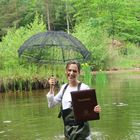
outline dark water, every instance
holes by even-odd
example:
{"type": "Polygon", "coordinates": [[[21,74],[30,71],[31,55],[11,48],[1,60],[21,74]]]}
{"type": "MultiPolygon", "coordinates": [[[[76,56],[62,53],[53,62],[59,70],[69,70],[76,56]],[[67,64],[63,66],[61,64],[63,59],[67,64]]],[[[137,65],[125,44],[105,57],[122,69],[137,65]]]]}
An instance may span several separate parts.
{"type": "MultiPolygon", "coordinates": [[[[98,103],[102,106],[102,111],[100,115],[101,119],[97,121],[90,121],[91,131],[92,136],[93,140],[140,140],[140,79],[140,72],[130,72],[132,73],[127,73],[107,74],[105,82],[101,80],[92,85],[97,88],[96,89],[98,99],[98,103]]],[[[52,109],[51,110],[47,108],[47,104],[46,95],[47,91],[43,90],[44,91],[35,91],[32,93],[10,93],[0,94],[0,140],[59,140],[63,140],[63,127],[62,120],[57,118],[59,107],[52,109]]]]}

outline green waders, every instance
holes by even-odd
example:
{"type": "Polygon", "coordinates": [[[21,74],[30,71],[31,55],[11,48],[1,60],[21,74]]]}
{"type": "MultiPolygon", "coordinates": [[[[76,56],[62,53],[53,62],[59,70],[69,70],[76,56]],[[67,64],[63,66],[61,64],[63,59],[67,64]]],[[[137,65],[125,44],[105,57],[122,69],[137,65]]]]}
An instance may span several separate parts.
{"type": "Polygon", "coordinates": [[[67,140],[86,140],[86,139],[90,134],[89,126],[88,122],[77,122],[74,120],[74,116],[73,111],[72,109],[65,109],[67,110],[62,110],[62,115],[64,123],[64,132],[66,139],[67,140]]]}
{"type": "MultiPolygon", "coordinates": [[[[72,108],[67,109],[63,110],[62,109],[62,104],[60,110],[60,111],[58,115],[58,119],[59,118],[62,116],[63,117],[64,127],[65,140],[86,140],[86,138],[90,135],[90,131],[88,122],[76,122],[74,118],[74,114],[72,108]]],[[[67,83],[66,86],[65,86],[63,91],[62,98],[63,98],[64,93],[68,85],[67,83]]],[[[81,83],[79,83],[77,89],[78,90],[80,90],[81,83]]]]}

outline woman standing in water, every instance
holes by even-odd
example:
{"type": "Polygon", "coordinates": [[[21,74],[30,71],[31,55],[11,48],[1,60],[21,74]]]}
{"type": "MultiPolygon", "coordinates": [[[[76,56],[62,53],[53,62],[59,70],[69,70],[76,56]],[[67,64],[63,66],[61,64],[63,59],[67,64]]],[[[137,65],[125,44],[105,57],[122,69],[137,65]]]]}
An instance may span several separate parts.
{"type": "MultiPolygon", "coordinates": [[[[66,68],[66,72],[65,72],[67,77],[68,83],[62,85],[60,90],[55,96],[54,93],[54,88],[56,81],[54,77],[49,78],[50,90],[46,96],[47,96],[48,102],[48,107],[50,108],[60,103],[61,105],[61,112],[58,116],[62,116],[64,124],[64,131],[65,139],[68,140],[91,140],[90,134],[90,130],[88,122],[77,122],[75,121],[73,111],[71,98],[71,94],[70,94],[72,91],[83,90],[89,89],[89,86],[83,83],[81,83],[78,79],[79,74],[80,76],[80,71],[81,67],[79,62],[75,61],[71,61],[67,63],[66,68]]],[[[101,112],[99,111],[101,110],[99,105],[98,105],[94,107],[94,111],[97,113],[101,112]]]]}

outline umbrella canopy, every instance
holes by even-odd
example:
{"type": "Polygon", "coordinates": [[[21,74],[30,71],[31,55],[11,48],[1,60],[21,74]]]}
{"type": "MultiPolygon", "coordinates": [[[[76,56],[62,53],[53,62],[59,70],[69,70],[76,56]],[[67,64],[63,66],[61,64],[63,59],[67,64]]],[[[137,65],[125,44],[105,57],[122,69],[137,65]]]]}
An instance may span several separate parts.
{"type": "Polygon", "coordinates": [[[87,61],[90,57],[90,53],[80,41],[76,38],[71,35],[66,33],[62,31],[47,31],[49,32],[44,32],[36,34],[31,37],[26,41],[24,43],[19,49],[18,51],[19,57],[21,57],[25,58],[30,61],[34,61],[38,63],[63,63],[72,60],[77,60],[81,62],[83,62],[87,61]]]}

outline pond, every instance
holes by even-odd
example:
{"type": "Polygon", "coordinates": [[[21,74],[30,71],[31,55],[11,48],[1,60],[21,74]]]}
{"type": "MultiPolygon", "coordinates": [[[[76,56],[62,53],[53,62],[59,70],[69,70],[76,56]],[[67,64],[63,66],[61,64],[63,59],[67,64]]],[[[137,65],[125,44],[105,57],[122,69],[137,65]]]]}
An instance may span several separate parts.
{"type": "MultiPolygon", "coordinates": [[[[91,133],[93,140],[140,140],[140,95],[140,71],[137,72],[109,73],[106,76],[107,79],[106,82],[96,82],[96,84],[93,83],[93,87],[96,87],[96,90],[98,101],[102,108],[102,112],[100,114],[100,120],[90,121],[91,133]]],[[[27,92],[21,93],[0,93],[0,139],[3,140],[64,140],[63,133],[63,127],[62,120],[57,117],[59,110],[59,106],[52,109],[48,109],[47,104],[46,96],[47,90],[38,90],[31,93],[27,92]]]]}

